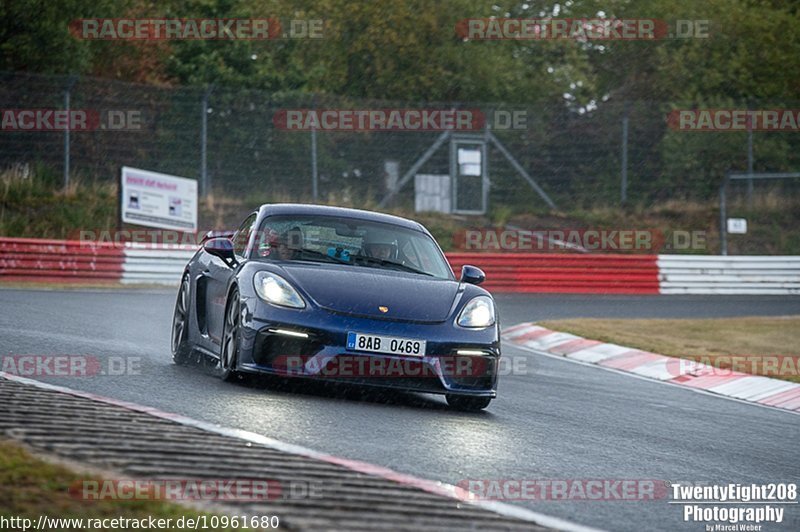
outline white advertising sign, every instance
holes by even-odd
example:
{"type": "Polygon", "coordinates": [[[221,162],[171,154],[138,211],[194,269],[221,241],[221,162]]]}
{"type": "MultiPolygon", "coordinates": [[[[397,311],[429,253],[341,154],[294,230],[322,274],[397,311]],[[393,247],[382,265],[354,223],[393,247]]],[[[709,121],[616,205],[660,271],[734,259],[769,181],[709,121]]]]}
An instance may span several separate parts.
{"type": "Polygon", "coordinates": [[[198,194],[197,181],[185,178],[128,167],[122,167],[121,176],[121,210],[123,222],[140,225],[187,232],[197,232],[198,216],[198,194]]]}

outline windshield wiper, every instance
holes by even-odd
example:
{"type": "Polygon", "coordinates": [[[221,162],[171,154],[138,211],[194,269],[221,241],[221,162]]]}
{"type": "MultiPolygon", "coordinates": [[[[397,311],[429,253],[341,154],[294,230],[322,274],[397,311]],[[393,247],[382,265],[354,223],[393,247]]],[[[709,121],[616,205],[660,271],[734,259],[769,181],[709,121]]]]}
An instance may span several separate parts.
{"type": "Polygon", "coordinates": [[[363,255],[357,255],[353,257],[354,261],[377,265],[393,267],[398,270],[418,274],[429,276],[434,276],[433,274],[420,270],[404,264],[392,261],[363,255]]]}

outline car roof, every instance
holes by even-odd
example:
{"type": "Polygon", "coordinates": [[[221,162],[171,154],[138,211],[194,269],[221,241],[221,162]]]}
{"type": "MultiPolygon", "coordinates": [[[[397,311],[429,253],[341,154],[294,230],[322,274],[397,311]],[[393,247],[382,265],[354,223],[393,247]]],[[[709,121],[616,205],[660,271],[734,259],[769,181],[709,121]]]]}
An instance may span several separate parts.
{"type": "Polygon", "coordinates": [[[267,216],[278,215],[311,215],[336,216],[352,218],[360,220],[392,224],[427,233],[424,227],[419,223],[402,217],[376,212],[357,209],[338,207],[324,205],[283,203],[281,204],[265,204],[261,206],[260,211],[264,212],[267,216]]]}

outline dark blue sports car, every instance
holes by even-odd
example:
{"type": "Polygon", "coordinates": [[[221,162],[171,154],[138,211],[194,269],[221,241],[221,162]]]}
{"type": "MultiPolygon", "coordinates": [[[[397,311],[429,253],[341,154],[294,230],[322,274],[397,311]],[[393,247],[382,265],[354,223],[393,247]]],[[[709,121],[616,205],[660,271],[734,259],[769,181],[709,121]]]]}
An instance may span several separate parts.
{"type": "Polygon", "coordinates": [[[172,352],[175,363],[185,364],[196,350],[218,358],[223,380],[230,380],[243,373],[267,373],[291,377],[314,378],[420,392],[445,394],[450,406],[475,411],[487,407],[496,394],[497,372],[500,355],[499,328],[493,297],[478,285],[485,279],[481,269],[465,265],[457,281],[439,246],[423,225],[403,218],[366,211],[313,205],[281,204],[265,205],[248,216],[235,233],[218,236],[210,235],[187,265],[181,281],[173,319],[172,352]]]}

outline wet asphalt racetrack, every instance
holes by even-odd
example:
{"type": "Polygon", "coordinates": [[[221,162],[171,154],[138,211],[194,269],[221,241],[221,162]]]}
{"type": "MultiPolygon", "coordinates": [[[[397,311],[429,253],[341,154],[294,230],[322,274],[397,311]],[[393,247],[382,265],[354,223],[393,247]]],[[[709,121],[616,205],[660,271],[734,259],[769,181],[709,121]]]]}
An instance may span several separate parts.
{"type": "MultiPolygon", "coordinates": [[[[356,389],[301,381],[285,384],[269,379],[251,379],[238,385],[220,382],[210,366],[179,367],[171,364],[169,337],[175,291],[59,291],[2,289],[0,295],[0,355],[83,354],[136,362],[135,374],[37,379],[261,434],[328,453],[382,465],[406,473],[454,484],[467,479],[646,479],[687,482],[742,483],[797,482],[800,477],[796,451],[800,435],[800,416],[716,397],[523,351],[506,344],[503,356],[523,357],[527,372],[501,377],[499,396],[484,413],[468,414],[448,410],[443,397],[356,389]]],[[[800,314],[800,297],[698,296],[497,295],[502,325],[563,317],[709,317],[800,314]]],[[[704,530],[704,524],[683,522],[681,506],[659,501],[508,501],[544,513],[609,530],[704,530]]],[[[765,526],[764,531],[800,529],[800,508],[787,505],[783,524],[765,526]]]]}

